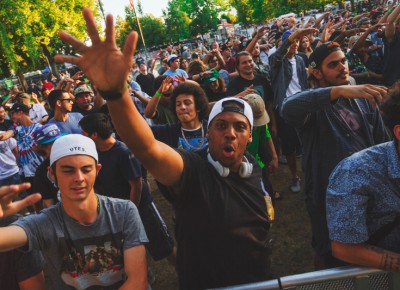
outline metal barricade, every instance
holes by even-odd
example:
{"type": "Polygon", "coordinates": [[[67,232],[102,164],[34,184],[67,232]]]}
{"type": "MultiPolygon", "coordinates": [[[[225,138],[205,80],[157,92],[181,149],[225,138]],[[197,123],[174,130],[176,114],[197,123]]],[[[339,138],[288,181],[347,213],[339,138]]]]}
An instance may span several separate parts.
{"type": "Polygon", "coordinates": [[[288,290],[286,289],[295,290],[400,290],[400,273],[395,273],[387,272],[377,269],[361,267],[347,266],[343,267],[330,269],[283,277],[278,279],[267,281],[221,288],[217,289],[232,290],[288,290]]]}

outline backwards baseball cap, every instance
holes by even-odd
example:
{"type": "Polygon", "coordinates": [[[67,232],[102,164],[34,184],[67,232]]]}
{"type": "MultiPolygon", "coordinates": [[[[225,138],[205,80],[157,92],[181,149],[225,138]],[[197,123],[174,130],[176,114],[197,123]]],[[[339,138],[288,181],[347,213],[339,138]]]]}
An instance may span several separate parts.
{"type": "Polygon", "coordinates": [[[139,67],[141,64],[145,64],[145,60],[141,57],[137,57],[139,58],[136,58],[136,63],[139,67]]]}
{"type": "Polygon", "coordinates": [[[60,159],[64,157],[76,155],[85,155],[89,156],[93,158],[98,162],[98,155],[95,144],[93,140],[80,134],[70,134],[58,138],[54,143],[51,150],[50,157],[50,166],[55,162],[60,159]]]}
{"type": "Polygon", "coordinates": [[[265,104],[262,98],[257,94],[249,94],[245,96],[245,97],[253,112],[254,122],[254,126],[259,127],[257,126],[262,126],[268,124],[270,120],[270,118],[265,108],[265,104]]]}
{"type": "Polygon", "coordinates": [[[80,94],[86,93],[90,93],[92,94],[93,92],[91,88],[89,86],[85,85],[82,85],[78,87],[74,90],[74,95],[76,96],[80,94]]]}
{"type": "Polygon", "coordinates": [[[203,84],[207,84],[217,81],[220,75],[218,71],[214,69],[212,70],[212,74],[206,76],[203,81],[203,84]]]}
{"type": "Polygon", "coordinates": [[[167,61],[168,66],[170,63],[170,62],[174,61],[179,57],[175,54],[172,54],[168,56],[167,61]]]}
{"type": "Polygon", "coordinates": [[[234,97],[230,97],[219,100],[215,103],[209,115],[208,123],[208,127],[214,118],[221,113],[226,112],[235,112],[244,115],[248,120],[251,127],[251,131],[253,128],[253,113],[251,108],[249,104],[245,101],[241,99],[234,97]]]}
{"type": "Polygon", "coordinates": [[[329,41],[324,43],[319,46],[316,47],[316,48],[310,56],[309,61],[311,68],[315,69],[316,68],[320,67],[320,66],[325,58],[333,52],[341,50],[340,46],[337,42],[333,42],[329,41]]]}
{"type": "Polygon", "coordinates": [[[57,125],[52,123],[51,124],[47,124],[36,129],[34,133],[34,136],[36,143],[42,145],[42,144],[46,144],[54,141],[61,137],[62,135],[57,125]]]}
{"type": "Polygon", "coordinates": [[[29,113],[30,108],[28,108],[25,104],[21,103],[17,103],[13,104],[13,105],[10,110],[12,112],[20,112],[29,113]]]}
{"type": "Polygon", "coordinates": [[[282,38],[282,42],[283,42],[288,39],[288,37],[294,32],[290,30],[287,30],[283,33],[282,38]]]}

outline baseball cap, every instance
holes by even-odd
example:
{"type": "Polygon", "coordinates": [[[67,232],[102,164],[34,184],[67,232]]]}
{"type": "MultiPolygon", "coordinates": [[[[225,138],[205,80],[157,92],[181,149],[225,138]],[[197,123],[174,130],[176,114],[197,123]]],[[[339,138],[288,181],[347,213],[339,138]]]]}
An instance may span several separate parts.
{"type": "Polygon", "coordinates": [[[219,100],[215,103],[209,115],[208,123],[208,127],[214,118],[221,113],[226,112],[235,112],[244,115],[248,120],[251,127],[251,131],[253,128],[253,113],[251,108],[249,104],[245,101],[241,99],[234,97],[230,97],[219,100]]]}
{"type": "Polygon", "coordinates": [[[25,99],[30,100],[31,98],[31,96],[29,94],[25,93],[19,93],[16,95],[16,99],[25,99]]]}
{"type": "Polygon", "coordinates": [[[333,52],[341,50],[340,45],[336,42],[328,41],[316,47],[316,48],[310,56],[309,61],[311,68],[315,69],[319,67],[322,63],[325,58],[333,52]]]}
{"type": "Polygon", "coordinates": [[[34,137],[37,144],[46,144],[54,141],[60,137],[62,136],[62,135],[57,125],[52,123],[53,124],[47,124],[36,129],[34,133],[34,137]]]}
{"type": "Polygon", "coordinates": [[[212,74],[206,76],[203,81],[203,84],[207,84],[217,81],[220,75],[218,71],[214,69],[212,70],[212,74]]]}
{"type": "Polygon", "coordinates": [[[282,42],[284,42],[287,38],[288,40],[288,38],[293,32],[291,30],[287,30],[283,33],[282,38],[282,42]]]}
{"type": "Polygon", "coordinates": [[[199,58],[199,54],[195,52],[193,52],[191,56],[192,59],[196,59],[199,58]]]}
{"type": "Polygon", "coordinates": [[[13,104],[13,105],[10,110],[12,112],[21,112],[21,111],[25,113],[29,113],[29,109],[30,110],[25,104],[20,103],[17,103],[13,104]]]}
{"type": "Polygon", "coordinates": [[[177,59],[179,57],[175,54],[170,54],[172,55],[168,56],[167,63],[169,66],[170,62],[171,62],[177,59]]]}
{"type": "Polygon", "coordinates": [[[74,95],[76,96],[83,93],[93,93],[92,89],[88,86],[87,85],[83,85],[78,87],[74,90],[74,95]]]}
{"type": "Polygon", "coordinates": [[[137,57],[139,58],[136,58],[136,63],[139,67],[141,64],[145,64],[145,60],[141,57],[137,57]]]}
{"type": "Polygon", "coordinates": [[[98,162],[98,155],[95,144],[93,140],[80,134],[70,134],[58,138],[54,143],[51,150],[50,157],[50,166],[55,162],[60,159],[64,157],[76,155],[85,155],[89,156],[93,158],[98,162]]]}
{"type": "Polygon", "coordinates": [[[257,94],[249,94],[245,96],[245,97],[253,112],[254,122],[254,126],[259,127],[257,126],[262,126],[268,124],[270,120],[270,118],[265,108],[265,104],[262,98],[257,94]]]}

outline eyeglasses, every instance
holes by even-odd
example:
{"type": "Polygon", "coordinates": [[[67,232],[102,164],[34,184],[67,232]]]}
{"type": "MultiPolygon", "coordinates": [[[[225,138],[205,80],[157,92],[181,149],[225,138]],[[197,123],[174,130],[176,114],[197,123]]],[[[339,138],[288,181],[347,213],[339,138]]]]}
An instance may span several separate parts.
{"type": "Polygon", "coordinates": [[[75,101],[71,98],[66,98],[68,99],[60,99],[60,101],[64,101],[73,102],[75,101]]]}

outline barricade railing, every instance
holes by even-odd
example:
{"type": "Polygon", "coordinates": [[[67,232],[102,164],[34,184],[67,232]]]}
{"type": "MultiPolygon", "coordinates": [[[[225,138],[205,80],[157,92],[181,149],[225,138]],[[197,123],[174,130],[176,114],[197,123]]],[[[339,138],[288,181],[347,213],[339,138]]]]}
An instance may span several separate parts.
{"type": "Polygon", "coordinates": [[[284,290],[288,289],[293,290],[400,290],[400,273],[386,272],[378,269],[350,266],[345,267],[342,267],[288,276],[272,280],[255,283],[219,288],[217,289],[222,290],[284,290]]]}

